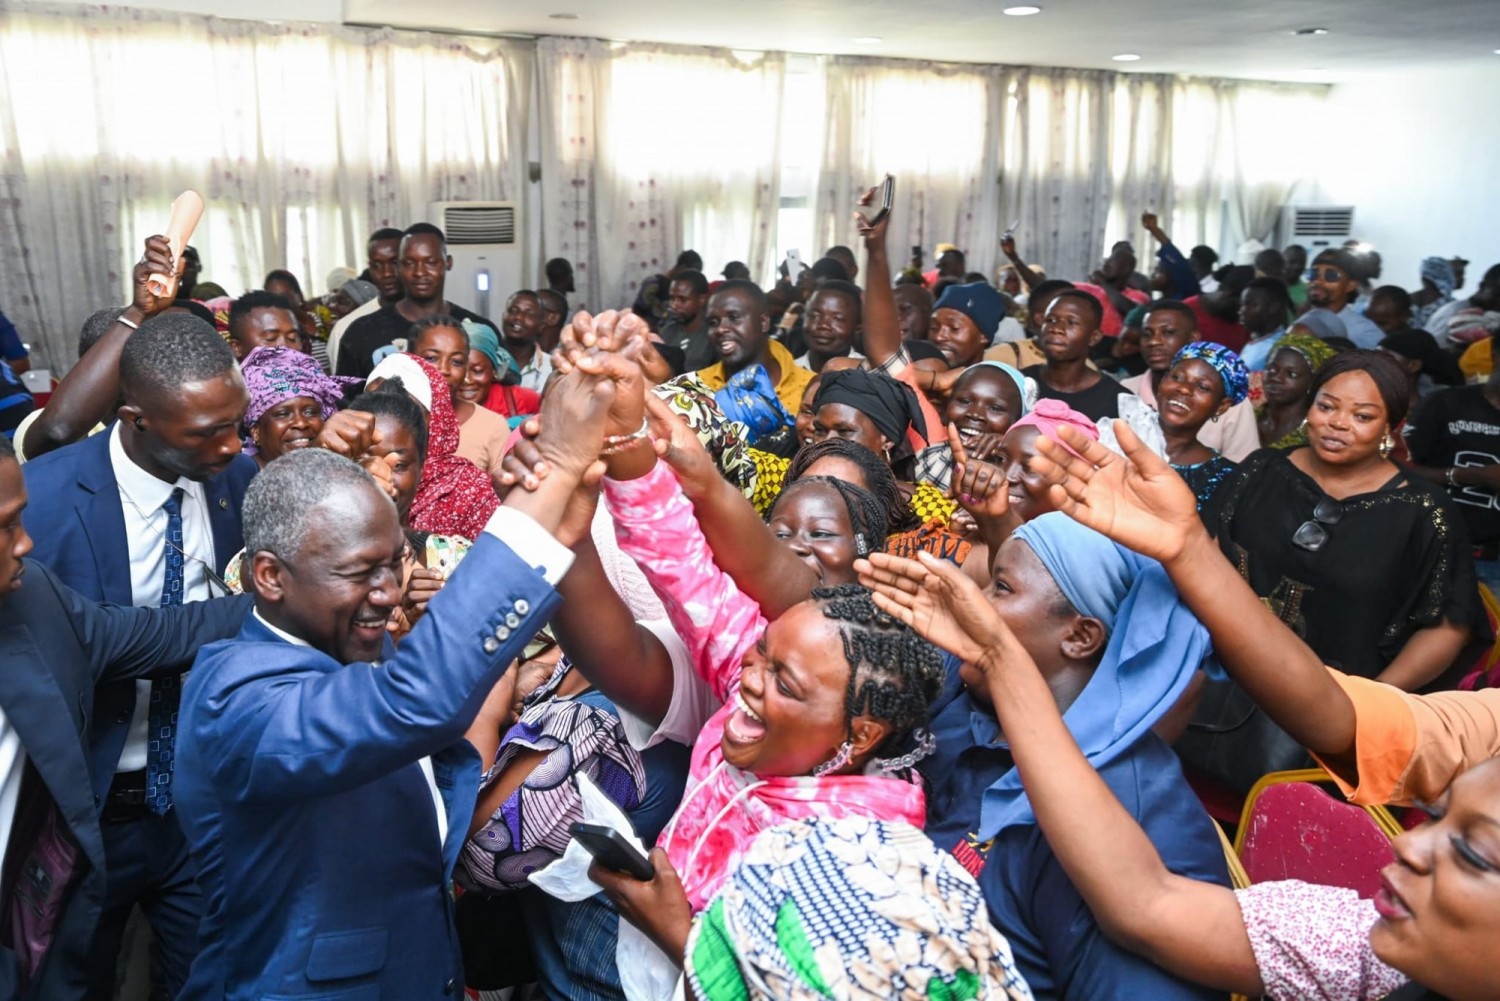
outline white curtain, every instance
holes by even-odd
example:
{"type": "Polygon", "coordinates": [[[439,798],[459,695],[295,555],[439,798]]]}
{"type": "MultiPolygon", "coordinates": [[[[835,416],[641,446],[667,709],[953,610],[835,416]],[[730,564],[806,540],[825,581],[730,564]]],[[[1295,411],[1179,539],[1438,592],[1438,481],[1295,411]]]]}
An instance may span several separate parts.
{"type": "Polygon", "coordinates": [[[0,304],[38,351],[40,362],[62,371],[73,362],[78,325],[91,310],[121,302],[143,238],[164,228],[171,200],[185,187],[200,190],[209,206],[193,242],[204,260],[203,276],[233,293],[258,286],[269,269],[285,266],[300,276],[306,294],[322,294],[327,273],[338,266],[362,267],[364,241],[371,229],[423,221],[434,200],[521,199],[525,178],[525,113],[532,70],[531,46],[509,41],[301,24],[268,24],[88,6],[65,7],[0,1],[0,189],[6,197],[0,212],[0,304]]]}
{"type": "Polygon", "coordinates": [[[1327,88],[1070,69],[958,66],[843,58],[827,60],[828,126],[814,210],[814,231],[823,245],[853,240],[852,205],[859,192],[888,172],[898,175],[891,247],[922,244],[930,265],[933,244],[951,241],[966,250],[970,268],[987,273],[998,260],[998,236],[1013,221],[1022,258],[1054,275],[1079,279],[1092,272],[1113,240],[1130,239],[1143,261],[1156,249],[1140,225],[1141,213],[1153,210],[1183,248],[1204,242],[1228,251],[1248,237],[1266,238],[1291,187],[1305,172],[1297,152],[1327,88]]]}
{"type": "Polygon", "coordinates": [[[1002,110],[1010,87],[1020,72],[1008,68],[838,57],[826,61],[827,124],[821,166],[813,203],[815,245],[803,254],[810,259],[834,244],[857,246],[858,238],[853,216],[858,196],[889,173],[898,177],[888,238],[895,267],[905,261],[907,247],[920,246],[929,265],[936,243],[952,243],[967,251],[969,268],[989,274],[995,262],[1001,215],[1000,152],[1006,145],[1009,122],[1002,110]]]}
{"type": "Polygon", "coordinates": [[[594,310],[631,304],[642,280],[671,268],[679,251],[691,248],[701,255],[711,278],[729,260],[745,261],[754,275],[768,273],[775,248],[775,222],[780,199],[781,117],[786,57],[778,53],[744,55],[728,51],[639,44],[615,45],[594,40],[546,38],[537,42],[541,128],[543,256],[562,256],[574,261],[582,304],[594,310]]]}

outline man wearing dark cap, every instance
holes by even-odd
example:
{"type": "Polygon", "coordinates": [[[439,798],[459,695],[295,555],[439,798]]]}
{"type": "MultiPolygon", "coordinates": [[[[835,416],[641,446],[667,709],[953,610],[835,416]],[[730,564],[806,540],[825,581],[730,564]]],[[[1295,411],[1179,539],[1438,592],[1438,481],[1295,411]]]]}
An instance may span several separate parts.
{"type": "Polygon", "coordinates": [[[1359,261],[1353,253],[1343,248],[1329,248],[1318,254],[1309,270],[1308,287],[1308,304],[1313,308],[1322,308],[1334,313],[1344,322],[1349,337],[1359,348],[1377,349],[1384,335],[1372,321],[1349,307],[1358,293],[1359,278],[1362,273],[1359,261]]]}
{"type": "Polygon", "coordinates": [[[981,361],[985,351],[992,344],[1004,312],[1003,303],[999,292],[985,282],[949,286],[935,303],[929,340],[941,351],[951,368],[963,368],[981,361]]]}

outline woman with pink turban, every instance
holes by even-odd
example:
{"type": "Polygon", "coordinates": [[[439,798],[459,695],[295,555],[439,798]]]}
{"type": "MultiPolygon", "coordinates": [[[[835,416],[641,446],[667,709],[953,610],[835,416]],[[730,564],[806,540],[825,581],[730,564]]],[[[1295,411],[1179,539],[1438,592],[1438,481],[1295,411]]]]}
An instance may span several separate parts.
{"type": "Polygon", "coordinates": [[[1036,441],[1044,437],[1077,454],[1057,433],[1064,426],[1072,427],[1096,441],[1100,434],[1094,421],[1058,400],[1044,398],[1037,401],[1031,411],[1011,425],[1003,437],[1001,450],[990,463],[970,462],[956,450],[957,465],[953,477],[953,490],[975,521],[980,539],[986,544],[988,554],[997,553],[1001,544],[1021,525],[1056,509],[1049,495],[1049,483],[1032,469],[1032,460],[1037,456],[1036,441]]]}

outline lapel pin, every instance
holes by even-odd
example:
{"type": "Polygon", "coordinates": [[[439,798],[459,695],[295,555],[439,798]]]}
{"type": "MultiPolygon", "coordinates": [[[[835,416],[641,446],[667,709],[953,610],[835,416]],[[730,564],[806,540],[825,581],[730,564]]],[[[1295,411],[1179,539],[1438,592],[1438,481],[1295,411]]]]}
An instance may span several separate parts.
{"type": "Polygon", "coordinates": [[[221,498],[218,500],[218,504],[221,510],[226,510],[230,507],[227,498],[221,498]]]}

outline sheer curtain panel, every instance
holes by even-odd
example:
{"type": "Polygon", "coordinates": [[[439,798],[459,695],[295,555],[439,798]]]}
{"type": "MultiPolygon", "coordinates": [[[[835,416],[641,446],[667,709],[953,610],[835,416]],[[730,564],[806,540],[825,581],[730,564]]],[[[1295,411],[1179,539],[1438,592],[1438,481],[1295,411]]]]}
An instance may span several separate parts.
{"type": "Polygon", "coordinates": [[[691,248],[702,254],[710,279],[729,260],[745,260],[754,275],[768,272],[775,249],[775,223],[780,197],[780,147],[785,58],[781,53],[740,54],[732,51],[642,44],[620,45],[584,39],[544,38],[537,42],[541,128],[543,257],[564,256],[575,262],[583,305],[596,310],[630,305],[644,279],[670,269],[680,251],[691,248]]]}
{"type": "Polygon", "coordinates": [[[145,237],[164,228],[172,198],[189,186],[203,193],[208,208],[193,241],[204,261],[203,276],[235,294],[258,286],[268,270],[284,266],[299,276],[307,295],[322,294],[326,274],[337,266],[363,267],[365,238],[373,228],[424,221],[434,200],[520,199],[525,179],[525,111],[532,72],[531,46],[511,41],[308,24],[269,24],[90,6],[64,6],[0,1],[0,257],[0,302],[47,365],[63,371],[73,362],[78,327],[91,310],[125,301],[130,270],[145,237]]]}

